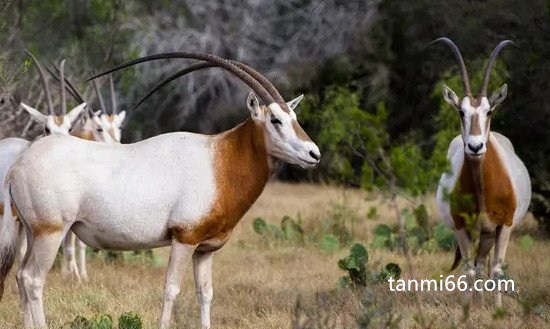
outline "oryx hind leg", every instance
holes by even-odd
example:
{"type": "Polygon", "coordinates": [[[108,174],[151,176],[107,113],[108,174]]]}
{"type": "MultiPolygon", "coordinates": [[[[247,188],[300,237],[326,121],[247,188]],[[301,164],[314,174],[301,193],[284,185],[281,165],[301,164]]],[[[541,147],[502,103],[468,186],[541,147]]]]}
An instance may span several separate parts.
{"type": "Polygon", "coordinates": [[[28,247],[23,264],[18,271],[17,276],[18,286],[23,290],[28,306],[24,311],[30,311],[34,327],[27,325],[29,314],[24,314],[25,328],[47,328],[46,323],[43,305],[43,289],[46,276],[53,264],[59,247],[63,238],[69,227],[64,227],[61,225],[49,224],[43,229],[34,229],[31,236],[28,240],[28,247]]]}
{"type": "Polygon", "coordinates": [[[504,263],[505,256],[511,233],[513,227],[505,225],[503,225],[497,228],[496,237],[493,265],[490,272],[490,276],[495,282],[496,286],[495,307],[502,307],[502,293],[498,289],[498,281],[504,279],[504,273],[502,267],[504,263]]]}
{"type": "Polygon", "coordinates": [[[62,260],[61,269],[62,274],[66,276],[73,275],[80,281],[80,274],[77,265],[75,253],[75,244],[76,236],[69,230],[63,240],[63,256],[62,260]]]}

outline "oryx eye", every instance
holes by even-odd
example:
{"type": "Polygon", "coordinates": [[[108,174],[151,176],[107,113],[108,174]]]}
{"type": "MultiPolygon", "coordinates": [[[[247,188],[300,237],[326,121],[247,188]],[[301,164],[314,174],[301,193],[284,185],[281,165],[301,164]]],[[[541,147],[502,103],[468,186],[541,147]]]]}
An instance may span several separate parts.
{"type": "Polygon", "coordinates": [[[493,111],[491,110],[487,112],[487,116],[491,116],[491,115],[493,111]]]}
{"type": "Polygon", "coordinates": [[[47,134],[50,134],[51,132],[49,128],[49,127],[46,126],[44,129],[47,134]]]}
{"type": "Polygon", "coordinates": [[[274,116],[271,120],[271,123],[274,125],[278,124],[282,124],[282,122],[278,119],[275,117],[274,116]]]}
{"type": "Polygon", "coordinates": [[[101,132],[100,133],[104,130],[102,128],[98,128],[97,131],[97,132],[101,132]]]}
{"type": "Polygon", "coordinates": [[[465,115],[463,111],[459,111],[459,114],[461,118],[464,118],[465,115]]]}

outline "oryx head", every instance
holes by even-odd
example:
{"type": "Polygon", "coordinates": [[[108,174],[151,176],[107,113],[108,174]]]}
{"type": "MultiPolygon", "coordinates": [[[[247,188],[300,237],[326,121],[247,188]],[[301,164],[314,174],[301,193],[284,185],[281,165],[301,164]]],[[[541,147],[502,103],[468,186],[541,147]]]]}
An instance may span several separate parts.
{"type": "Polygon", "coordinates": [[[48,114],[46,115],[28,105],[21,103],[22,107],[38,122],[44,126],[44,129],[47,134],[61,134],[68,135],[80,114],[87,105],[83,102],[67,113],[66,104],[65,84],[64,73],[64,67],[65,61],[63,60],[60,65],[61,87],[61,92],[60,111],[56,112],[53,105],[53,101],[45,74],[43,68],[37,60],[31,53],[27,51],[33,60],[39,74],[46,98],[48,109],[48,114]]]}
{"type": "Polygon", "coordinates": [[[175,52],[147,56],[122,64],[90,78],[90,80],[123,68],[148,61],[171,58],[182,58],[199,60],[204,62],[180,70],[155,86],[150,92],[137,103],[136,107],[157,90],[171,81],[182,76],[197,70],[213,67],[220,67],[230,72],[239,78],[254,91],[248,97],[247,104],[252,120],[263,129],[266,150],[268,154],[276,158],[292,164],[297,164],[305,168],[315,166],[320,160],[320,150],[311,140],[298,123],[294,110],[303,97],[301,96],[289,102],[285,102],[280,94],[270,81],[261,74],[247,65],[236,61],[224,59],[211,54],[201,53],[193,53],[175,52]],[[258,97],[263,101],[265,105],[260,105],[258,97]]]}
{"type": "Polygon", "coordinates": [[[484,74],[479,95],[475,98],[471,91],[467,71],[458,47],[449,38],[439,38],[433,42],[441,41],[450,46],[454,54],[459,67],[465,96],[461,99],[448,86],[444,85],[443,90],[444,99],[455,108],[460,116],[461,126],[461,133],[464,145],[465,154],[471,158],[477,159],[482,158],[487,149],[487,142],[489,137],[491,116],[496,107],[506,98],[507,92],[507,84],[502,86],[487,99],[487,93],[491,72],[497,56],[501,49],[508,45],[513,45],[517,47],[512,41],[506,40],[499,43],[494,49],[487,64],[484,74]]]}
{"type": "Polygon", "coordinates": [[[315,166],[320,160],[320,152],[318,147],[309,137],[298,123],[296,114],[294,110],[302,99],[302,95],[288,102],[282,103],[275,102],[271,103],[267,106],[260,106],[259,100],[252,91],[247,98],[247,106],[253,120],[264,127],[264,137],[268,154],[285,162],[299,165],[304,168],[315,166]]]}
{"type": "Polygon", "coordinates": [[[107,111],[105,104],[98,86],[97,80],[93,80],[94,87],[101,109],[100,113],[96,112],[92,117],[97,127],[94,134],[97,134],[98,139],[107,142],[120,143],[121,139],[121,127],[126,115],[126,111],[118,112],[117,109],[116,97],[112,75],[109,75],[111,111],[107,111]]]}

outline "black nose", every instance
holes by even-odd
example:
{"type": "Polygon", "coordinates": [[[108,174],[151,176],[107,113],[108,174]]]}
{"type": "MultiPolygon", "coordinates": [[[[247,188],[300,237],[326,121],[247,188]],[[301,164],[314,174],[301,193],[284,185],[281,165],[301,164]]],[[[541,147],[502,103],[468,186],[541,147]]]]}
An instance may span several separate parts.
{"type": "Polygon", "coordinates": [[[475,153],[476,153],[480,150],[481,150],[484,144],[482,143],[481,143],[477,145],[473,145],[469,143],[467,145],[469,149],[475,153]]]}
{"type": "Polygon", "coordinates": [[[314,151],[310,151],[309,154],[311,157],[317,161],[319,161],[320,157],[320,155],[315,153],[314,151]]]}

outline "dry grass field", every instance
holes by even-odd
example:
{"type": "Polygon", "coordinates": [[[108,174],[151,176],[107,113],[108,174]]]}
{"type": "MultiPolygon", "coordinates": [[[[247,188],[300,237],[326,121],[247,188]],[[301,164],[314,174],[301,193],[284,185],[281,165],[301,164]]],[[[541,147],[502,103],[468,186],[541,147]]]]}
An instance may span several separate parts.
{"type": "MultiPolygon", "coordinates": [[[[353,229],[356,239],[369,247],[374,225],[381,223],[394,223],[395,219],[385,204],[358,191],[327,187],[270,183],[260,198],[235,230],[229,243],[216,254],[214,262],[214,300],[212,308],[213,328],[279,329],[284,328],[357,328],[356,319],[365,311],[362,303],[363,293],[338,288],[337,281],[345,273],[338,269],[337,261],[348,253],[347,248],[332,254],[323,253],[314,243],[303,247],[267,245],[252,229],[252,219],[259,216],[270,222],[279,224],[283,215],[295,216],[300,212],[306,229],[315,226],[330,210],[334,203],[345,203],[346,207],[358,214],[358,220],[353,229]],[[366,212],[372,204],[378,207],[379,219],[366,219],[366,212]]],[[[154,328],[160,311],[164,272],[168,249],[154,251],[164,259],[164,265],[149,266],[136,262],[125,264],[108,264],[96,259],[89,263],[90,281],[82,284],[63,278],[57,268],[48,275],[45,291],[45,303],[46,315],[51,328],[58,328],[78,315],[90,316],[99,313],[112,314],[114,319],[123,312],[132,311],[141,313],[147,328],[154,328]]],[[[533,218],[527,218],[515,233],[507,253],[508,269],[523,297],[543,305],[541,315],[531,312],[526,314],[522,308],[527,302],[520,303],[517,298],[503,297],[506,313],[502,318],[494,319],[490,303],[474,309],[468,322],[458,324],[460,328],[549,328],[550,280],[550,240],[537,239],[528,253],[519,247],[517,236],[527,233],[536,237],[536,226],[533,218]]],[[[452,322],[459,323],[462,315],[460,292],[420,292],[422,310],[434,328],[449,328],[452,322]]],[[[200,323],[190,266],[175,308],[173,328],[198,328],[200,323]]],[[[393,312],[402,316],[401,328],[413,328],[416,311],[411,293],[390,292],[387,284],[379,284],[374,289],[374,298],[381,304],[387,303],[393,312]]],[[[446,273],[453,259],[453,253],[436,252],[412,257],[417,278],[433,278],[446,273]]],[[[0,328],[20,328],[20,312],[13,270],[0,306],[0,328]]],[[[369,248],[371,266],[380,266],[390,261],[400,263],[404,279],[410,275],[403,257],[399,253],[369,248]]],[[[433,202],[429,204],[430,213],[434,212],[433,202]]],[[[491,301],[491,295],[486,293],[487,301],[491,301]]]]}

